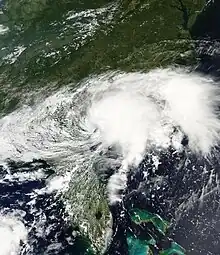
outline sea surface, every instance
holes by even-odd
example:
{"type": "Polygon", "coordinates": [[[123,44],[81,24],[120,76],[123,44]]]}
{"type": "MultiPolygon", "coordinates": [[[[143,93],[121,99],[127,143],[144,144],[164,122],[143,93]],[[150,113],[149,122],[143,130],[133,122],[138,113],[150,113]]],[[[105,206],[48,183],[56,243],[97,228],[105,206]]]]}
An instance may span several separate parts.
{"type": "Polygon", "coordinates": [[[105,254],[138,255],[146,254],[175,255],[196,254],[219,255],[220,250],[219,183],[220,118],[219,49],[218,31],[210,28],[208,16],[211,12],[217,21],[214,10],[219,8],[217,1],[149,0],[79,0],[75,1],[63,0],[58,1],[42,0],[0,0],[0,216],[0,234],[1,244],[0,255],[62,255],[66,254],[79,255],[105,254]]]}

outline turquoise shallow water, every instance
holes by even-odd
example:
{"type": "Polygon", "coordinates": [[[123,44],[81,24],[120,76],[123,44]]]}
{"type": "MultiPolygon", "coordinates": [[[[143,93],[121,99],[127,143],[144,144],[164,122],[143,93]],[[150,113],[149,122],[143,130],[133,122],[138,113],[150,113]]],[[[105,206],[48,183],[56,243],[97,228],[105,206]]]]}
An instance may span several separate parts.
{"type": "MultiPolygon", "coordinates": [[[[213,47],[212,41],[204,40],[200,41],[192,36],[190,28],[195,22],[197,16],[204,7],[205,1],[177,1],[163,0],[159,2],[155,1],[126,0],[114,1],[107,0],[77,1],[62,0],[58,2],[46,0],[23,0],[17,1],[5,0],[0,2],[0,113],[2,117],[25,105],[31,106],[36,105],[49,96],[61,91],[68,84],[71,94],[83,79],[88,80],[108,71],[136,71],[147,72],[154,68],[161,68],[172,66],[193,69],[200,67],[202,61],[202,67],[200,71],[214,69],[212,63],[206,67],[207,59],[219,46],[217,41],[213,47]],[[205,57],[200,59],[204,53],[205,57]]],[[[123,255],[126,249],[130,249],[130,254],[144,254],[147,250],[153,252],[156,241],[162,242],[166,246],[159,247],[160,254],[163,255],[176,253],[182,255],[186,246],[192,253],[196,242],[202,247],[200,251],[204,251],[201,240],[194,240],[190,246],[185,235],[192,223],[187,220],[188,215],[184,216],[178,227],[178,231],[172,228],[174,212],[166,210],[167,206],[158,203],[156,209],[145,202],[141,203],[141,191],[137,196],[137,202],[135,195],[125,201],[125,208],[132,208],[136,205],[142,217],[140,224],[132,220],[129,214],[125,216],[125,226],[119,222],[114,227],[119,229],[113,248],[117,250],[118,243],[123,255]],[[130,234],[122,240],[120,234],[130,225],[135,229],[136,235],[130,234]],[[126,240],[129,247],[120,246],[126,240]],[[149,228],[148,223],[155,231],[145,231],[149,228]],[[171,238],[167,242],[167,235],[171,238]],[[180,240],[184,240],[179,247],[180,240]],[[168,230],[167,223],[171,224],[168,230]],[[143,228],[147,238],[142,232],[143,228]]],[[[166,195],[180,199],[182,195],[181,191],[191,189],[191,180],[197,182],[194,176],[188,176],[189,183],[181,183],[182,173],[180,168],[179,175],[164,181],[163,185],[169,190],[166,195]],[[177,187],[181,187],[179,193],[167,188],[166,181],[177,187]]],[[[106,219],[102,220],[108,213],[108,206],[101,196],[99,205],[93,203],[94,194],[90,193],[88,197],[90,212],[85,217],[101,221],[100,225],[105,224],[106,219]]],[[[92,254],[87,239],[80,236],[70,241],[71,250],[67,254],[81,255],[92,254]]],[[[163,175],[168,169],[177,167],[174,162],[183,163],[185,155],[173,156],[172,151],[165,155],[160,155],[164,161],[158,175],[166,179],[163,175]],[[166,158],[169,153],[170,158],[166,158]]],[[[63,130],[68,124],[63,116],[65,112],[65,103],[59,102],[59,109],[51,113],[58,119],[63,130]]],[[[101,179],[101,185],[97,184],[93,190],[96,195],[103,192],[103,184],[101,179]]],[[[205,214],[207,219],[210,218],[208,208],[205,213],[201,210],[198,218],[205,214]]],[[[133,173],[137,183],[141,182],[141,173],[138,177],[133,173]]],[[[137,188],[135,182],[130,187],[128,193],[137,188]]],[[[198,158],[197,167],[200,163],[210,168],[209,162],[201,163],[198,158]]],[[[16,162],[13,169],[24,169],[16,162]]],[[[101,230],[92,226],[93,231],[100,234],[101,230]]],[[[21,187],[28,185],[28,180],[20,183],[21,187]]],[[[46,184],[42,181],[36,185],[42,188],[46,184]]],[[[74,189],[70,193],[74,196],[80,192],[74,189]]],[[[117,217],[118,209],[110,208],[117,217]]],[[[16,149],[18,153],[23,152],[18,145],[16,149]]],[[[188,156],[192,162],[196,161],[194,157],[188,156]]],[[[201,186],[204,180],[199,180],[197,184],[201,186]]],[[[56,133],[51,139],[57,141],[56,133]]],[[[151,185],[146,184],[147,188],[152,189],[151,185]]],[[[90,149],[96,151],[96,145],[90,149]]],[[[109,254],[114,254],[110,247],[109,254]]],[[[18,185],[15,180],[12,186],[18,185]]],[[[188,142],[186,137],[185,142],[186,147],[188,142]]],[[[213,162],[219,160],[214,157],[213,162]]],[[[8,170],[7,163],[4,169],[8,170]]],[[[189,169],[194,167],[189,164],[189,169]]],[[[53,161],[47,163],[53,165],[53,161]]],[[[190,214],[194,214],[194,208],[190,214]]],[[[81,204],[79,199],[76,203],[81,204]]],[[[51,178],[48,176],[43,179],[51,178]]]]}

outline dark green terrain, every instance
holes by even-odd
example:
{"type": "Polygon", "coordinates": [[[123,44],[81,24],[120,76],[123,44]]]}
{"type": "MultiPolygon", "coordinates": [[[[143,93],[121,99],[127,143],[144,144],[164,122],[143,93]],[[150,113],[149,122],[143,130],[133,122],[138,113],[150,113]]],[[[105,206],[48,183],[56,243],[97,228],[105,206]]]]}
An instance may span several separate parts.
{"type": "MultiPolygon", "coordinates": [[[[151,69],[170,66],[177,66],[196,67],[199,62],[198,50],[196,50],[198,38],[205,36],[206,32],[200,30],[200,22],[206,22],[201,13],[205,5],[206,0],[120,0],[116,1],[104,0],[12,0],[0,1],[0,113],[2,117],[24,103],[32,104],[37,96],[42,94],[46,97],[63,86],[70,84],[74,87],[79,81],[92,75],[96,75],[109,70],[138,71],[147,71],[151,69]]],[[[90,222],[90,226],[83,234],[89,237],[95,248],[99,248],[103,245],[104,231],[110,216],[104,190],[104,184],[100,182],[95,174],[85,181],[84,176],[79,176],[77,180],[73,180],[72,187],[67,196],[71,199],[72,203],[76,207],[79,202],[78,196],[83,197],[82,206],[77,215],[77,208],[74,209],[74,215],[73,220],[74,224],[82,223],[85,219],[90,222]],[[84,186],[86,182],[86,190],[84,186]]],[[[82,254],[90,253],[76,250],[82,254]]],[[[84,239],[78,245],[84,245],[84,239]]]]}

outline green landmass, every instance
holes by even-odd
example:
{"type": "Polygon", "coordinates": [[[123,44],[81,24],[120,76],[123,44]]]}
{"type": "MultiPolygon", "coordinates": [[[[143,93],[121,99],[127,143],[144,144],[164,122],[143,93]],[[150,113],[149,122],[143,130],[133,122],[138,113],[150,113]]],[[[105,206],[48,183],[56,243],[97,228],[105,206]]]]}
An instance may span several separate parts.
{"type": "MultiPolygon", "coordinates": [[[[24,102],[32,104],[37,93],[43,92],[45,97],[49,95],[61,87],[70,83],[74,86],[82,79],[91,75],[96,75],[109,70],[138,71],[147,71],[151,69],[170,66],[193,66],[198,62],[194,49],[194,41],[190,36],[189,30],[203,7],[205,0],[120,0],[116,1],[104,0],[79,0],[75,1],[67,0],[22,0],[18,1],[10,0],[5,0],[0,17],[0,23],[10,30],[0,34],[0,114],[3,116],[18,107],[24,102]],[[89,24],[94,21],[93,29],[89,24]]],[[[89,238],[96,250],[100,250],[103,245],[106,225],[109,219],[109,212],[104,191],[105,187],[94,174],[81,177],[79,173],[73,182],[68,195],[71,200],[74,211],[73,221],[79,223],[81,231],[89,238]],[[86,227],[81,225],[85,223],[86,227]]],[[[134,221],[150,220],[157,225],[160,232],[165,233],[167,226],[163,224],[161,219],[143,212],[135,216],[134,221]]],[[[130,254],[143,254],[142,251],[148,249],[146,243],[131,237],[128,241],[131,247],[139,247],[139,253],[130,254]]],[[[168,250],[161,254],[171,254],[168,250]]]]}

